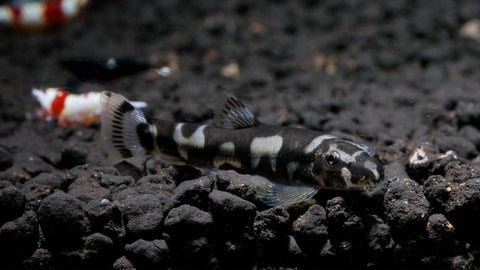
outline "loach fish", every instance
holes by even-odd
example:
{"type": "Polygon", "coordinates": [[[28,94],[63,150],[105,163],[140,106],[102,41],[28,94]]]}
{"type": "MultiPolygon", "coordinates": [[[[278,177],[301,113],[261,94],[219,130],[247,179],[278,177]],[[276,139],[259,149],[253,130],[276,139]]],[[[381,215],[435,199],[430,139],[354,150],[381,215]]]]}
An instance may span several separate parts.
{"type": "Polygon", "coordinates": [[[265,204],[272,206],[296,203],[312,197],[321,189],[334,189],[341,190],[353,188],[363,188],[378,182],[382,179],[384,174],[382,165],[367,146],[329,135],[306,129],[262,124],[237,98],[225,92],[219,95],[214,118],[213,125],[186,123],[176,123],[168,121],[148,118],[141,110],[135,108],[121,95],[111,92],[103,92],[101,104],[101,133],[100,144],[103,156],[110,159],[123,159],[141,155],[159,153],[165,160],[174,164],[190,165],[199,168],[227,170],[231,169],[243,174],[259,175],[255,179],[262,179],[258,184],[257,194],[265,204]]]}

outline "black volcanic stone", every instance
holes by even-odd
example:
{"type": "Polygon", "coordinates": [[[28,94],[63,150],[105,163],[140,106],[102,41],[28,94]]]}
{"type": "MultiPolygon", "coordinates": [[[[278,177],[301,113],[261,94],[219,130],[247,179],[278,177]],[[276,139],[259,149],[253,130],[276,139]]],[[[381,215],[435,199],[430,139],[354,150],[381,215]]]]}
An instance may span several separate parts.
{"type": "Polygon", "coordinates": [[[468,125],[464,125],[466,126],[461,127],[458,132],[460,136],[461,137],[466,139],[472,142],[477,148],[478,149],[480,149],[480,131],[476,128],[474,126],[468,125]]]}
{"type": "Polygon", "coordinates": [[[468,140],[463,137],[458,136],[446,136],[444,137],[440,137],[435,139],[435,143],[438,145],[440,152],[445,152],[451,150],[455,151],[460,157],[469,158],[475,157],[478,153],[475,144],[468,140]]]}
{"type": "Polygon", "coordinates": [[[92,231],[100,232],[110,237],[114,240],[118,241],[125,236],[125,228],[123,224],[121,207],[119,202],[101,201],[92,201],[87,204],[85,210],[86,214],[90,222],[92,231]]]}
{"type": "Polygon", "coordinates": [[[431,244],[435,246],[435,250],[444,255],[449,254],[454,254],[454,250],[455,242],[454,244],[455,231],[454,227],[447,219],[443,214],[432,214],[428,219],[427,226],[426,224],[427,237],[431,244]]]}
{"type": "Polygon", "coordinates": [[[206,209],[209,201],[208,197],[213,187],[213,181],[212,176],[205,176],[197,179],[185,181],[179,184],[173,191],[173,199],[177,205],[182,204],[189,204],[198,207],[202,209],[206,209]]]}
{"type": "Polygon", "coordinates": [[[78,199],[82,201],[87,203],[92,200],[101,201],[102,199],[110,197],[110,190],[107,188],[101,186],[99,182],[100,174],[92,174],[87,171],[81,174],[69,185],[68,189],[68,193],[74,196],[78,199]]]}
{"type": "Polygon", "coordinates": [[[134,184],[135,180],[129,175],[121,175],[107,174],[103,174],[101,177],[100,181],[98,181],[101,186],[105,188],[112,189],[123,185],[128,186],[130,186],[134,184]]]}
{"type": "Polygon", "coordinates": [[[13,185],[10,185],[0,190],[0,224],[6,221],[11,220],[22,214],[24,210],[25,203],[26,199],[22,192],[13,185]]]}
{"type": "Polygon", "coordinates": [[[239,174],[234,171],[228,170],[230,171],[219,171],[217,174],[217,185],[220,190],[228,192],[240,197],[243,199],[253,202],[257,205],[261,203],[259,199],[256,195],[256,191],[255,178],[257,176],[245,175],[239,174]]]}
{"type": "Polygon", "coordinates": [[[480,104],[471,102],[466,102],[462,101],[457,104],[457,106],[455,110],[458,121],[462,124],[466,124],[474,126],[478,126],[480,123],[480,104]]]}
{"type": "Polygon", "coordinates": [[[430,175],[424,184],[424,192],[425,196],[429,201],[432,208],[437,211],[443,211],[449,198],[452,193],[454,184],[447,181],[443,176],[439,175],[430,175]]]}
{"type": "Polygon", "coordinates": [[[22,188],[22,191],[25,197],[26,203],[25,207],[28,209],[36,211],[40,205],[43,199],[52,194],[55,190],[50,187],[42,184],[34,183],[27,182],[22,188]]]}
{"type": "Polygon", "coordinates": [[[124,160],[114,165],[114,167],[118,170],[119,174],[126,176],[129,176],[136,180],[140,179],[142,175],[141,169],[136,166],[133,164],[124,160]]]}
{"type": "Polygon", "coordinates": [[[315,204],[308,209],[306,213],[302,215],[296,220],[293,223],[292,229],[296,240],[299,245],[304,252],[308,253],[312,253],[314,252],[319,253],[325,243],[326,243],[328,235],[327,226],[327,218],[325,209],[321,206],[317,204],[315,204]]]}
{"type": "Polygon", "coordinates": [[[40,225],[44,236],[48,245],[53,248],[68,248],[77,246],[81,241],[81,237],[88,231],[89,223],[84,211],[84,209],[81,202],[73,196],[67,193],[58,191],[43,200],[37,212],[40,225]]]}
{"type": "Polygon", "coordinates": [[[123,256],[119,258],[113,263],[112,269],[113,268],[115,270],[134,270],[136,269],[130,261],[124,256],[123,256]]]}
{"type": "Polygon", "coordinates": [[[29,258],[23,261],[23,265],[25,268],[32,269],[49,269],[53,268],[54,264],[54,262],[52,254],[49,250],[42,248],[37,248],[33,253],[33,255],[29,258]]]}
{"type": "Polygon", "coordinates": [[[164,218],[162,203],[158,197],[150,194],[139,194],[129,196],[122,201],[123,207],[124,223],[126,228],[127,236],[133,239],[139,238],[152,239],[161,234],[161,230],[164,218]]]}
{"type": "Polygon", "coordinates": [[[179,237],[184,237],[190,235],[203,235],[207,233],[210,228],[213,224],[212,215],[208,212],[203,211],[196,207],[189,205],[185,204],[178,207],[171,209],[167,215],[164,222],[165,229],[172,235],[179,237]]]}
{"type": "Polygon", "coordinates": [[[213,190],[209,195],[210,203],[210,210],[216,223],[225,223],[231,225],[239,226],[246,225],[251,225],[255,216],[256,212],[256,206],[252,203],[241,198],[237,196],[227,192],[217,190],[213,190]]]}
{"type": "Polygon", "coordinates": [[[448,164],[445,168],[445,177],[449,182],[456,183],[461,183],[465,182],[470,179],[475,178],[480,178],[480,160],[473,160],[466,163],[459,161],[453,161],[448,164]]]}
{"type": "Polygon", "coordinates": [[[53,190],[54,189],[60,189],[65,190],[67,187],[68,183],[68,179],[65,177],[61,177],[57,175],[50,173],[40,173],[40,174],[33,178],[28,181],[28,184],[36,184],[46,186],[53,190]]]}
{"type": "Polygon", "coordinates": [[[169,249],[167,243],[163,240],[156,240],[148,241],[140,239],[132,243],[125,245],[126,258],[130,260],[136,268],[141,268],[164,267],[166,262],[169,258],[169,249]]]}
{"type": "Polygon", "coordinates": [[[452,186],[452,193],[447,202],[445,208],[445,214],[456,228],[457,233],[466,237],[479,237],[480,233],[478,229],[480,225],[480,178],[472,178],[463,183],[452,186]]]}
{"type": "Polygon", "coordinates": [[[199,236],[181,240],[182,241],[172,239],[172,240],[168,242],[173,254],[174,252],[176,256],[172,258],[173,262],[172,263],[175,267],[186,268],[208,268],[208,263],[210,262],[211,250],[211,246],[207,238],[203,236],[199,236]],[[172,243],[172,241],[179,241],[176,243],[172,243]]]}
{"type": "Polygon", "coordinates": [[[256,237],[259,242],[265,244],[263,245],[268,245],[279,241],[281,237],[286,236],[289,229],[289,221],[290,217],[288,211],[283,207],[279,206],[258,213],[255,217],[253,228],[256,237]]]}
{"type": "Polygon", "coordinates": [[[95,233],[88,236],[85,239],[84,249],[86,254],[84,260],[90,265],[97,267],[110,267],[113,261],[115,252],[115,247],[113,241],[109,237],[104,235],[100,233],[95,233]]]}
{"type": "Polygon", "coordinates": [[[343,267],[346,267],[362,263],[365,257],[364,239],[366,234],[366,230],[363,220],[348,208],[347,205],[342,197],[335,197],[327,201],[326,209],[327,213],[328,235],[331,247],[325,246],[324,249],[329,249],[329,252],[334,252],[337,256],[341,256],[344,260],[337,260],[337,263],[343,267]]]}
{"type": "Polygon", "coordinates": [[[418,235],[423,229],[428,217],[428,212],[430,205],[424,195],[421,187],[415,181],[408,179],[394,179],[389,185],[384,198],[384,205],[387,216],[387,222],[392,229],[396,231],[402,232],[406,235],[418,235]]]}
{"type": "Polygon", "coordinates": [[[39,237],[38,224],[38,220],[34,211],[27,211],[20,217],[4,224],[0,228],[0,258],[2,262],[9,262],[18,260],[22,260],[31,255],[37,246],[37,242],[39,237]]]}
{"type": "Polygon", "coordinates": [[[372,264],[379,265],[387,265],[391,262],[393,253],[394,243],[391,232],[390,227],[386,224],[377,216],[373,216],[366,220],[368,221],[366,235],[369,260],[372,264]]]}
{"type": "Polygon", "coordinates": [[[0,171],[6,170],[7,169],[13,165],[14,161],[13,156],[10,149],[4,145],[0,145],[0,171]]]}

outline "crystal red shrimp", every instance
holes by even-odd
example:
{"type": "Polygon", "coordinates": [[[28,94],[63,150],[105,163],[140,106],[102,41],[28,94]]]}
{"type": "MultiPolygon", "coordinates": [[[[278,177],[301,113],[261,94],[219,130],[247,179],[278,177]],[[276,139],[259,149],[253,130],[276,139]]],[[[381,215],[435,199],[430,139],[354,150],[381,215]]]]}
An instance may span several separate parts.
{"type": "MultiPolygon", "coordinates": [[[[41,106],[41,108],[37,111],[37,115],[46,119],[47,120],[58,119],[58,125],[65,126],[75,124],[82,124],[87,125],[92,123],[100,117],[101,111],[101,92],[90,92],[82,94],[71,94],[59,88],[47,88],[43,90],[33,88],[32,91],[32,95],[37,99],[41,106]]],[[[133,102],[134,106],[138,108],[146,107],[146,103],[142,102],[133,102]]]]}
{"type": "Polygon", "coordinates": [[[83,9],[92,1],[90,0],[45,0],[47,1],[35,2],[29,2],[17,4],[3,5],[0,6],[0,25],[10,26],[19,29],[45,29],[58,27],[78,16],[83,9]]]}

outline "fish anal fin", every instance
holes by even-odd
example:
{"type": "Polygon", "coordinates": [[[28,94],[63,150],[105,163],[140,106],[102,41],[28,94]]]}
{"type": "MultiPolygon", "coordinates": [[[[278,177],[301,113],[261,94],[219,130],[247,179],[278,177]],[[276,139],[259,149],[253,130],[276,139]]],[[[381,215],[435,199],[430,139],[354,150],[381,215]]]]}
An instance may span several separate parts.
{"type": "Polygon", "coordinates": [[[283,184],[275,183],[265,178],[261,177],[264,180],[258,182],[257,189],[257,194],[262,202],[272,207],[280,205],[288,205],[298,203],[306,200],[311,198],[317,194],[318,190],[312,187],[295,185],[287,185],[283,184]]]}
{"type": "Polygon", "coordinates": [[[233,129],[239,129],[257,126],[261,124],[248,108],[247,108],[234,96],[227,92],[223,91],[219,93],[216,101],[215,108],[214,125],[220,128],[233,129]]]}

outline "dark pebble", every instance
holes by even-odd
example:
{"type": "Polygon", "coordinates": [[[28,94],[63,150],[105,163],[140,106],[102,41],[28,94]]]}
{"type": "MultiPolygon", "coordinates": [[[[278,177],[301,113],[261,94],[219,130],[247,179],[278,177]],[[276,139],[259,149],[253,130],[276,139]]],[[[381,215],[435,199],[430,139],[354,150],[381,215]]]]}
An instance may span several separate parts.
{"type": "Polygon", "coordinates": [[[367,230],[367,246],[372,263],[379,265],[389,265],[393,251],[394,243],[389,226],[382,221],[382,220],[378,218],[373,218],[376,220],[369,227],[367,230]]]}
{"type": "Polygon", "coordinates": [[[428,217],[429,203],[425,197],[422,188],[415,181],[408,179],[394,179],[389,185],[384,198],[384,205],[388,223],[393,230],[403,233],[407,238],[407,235],[415,235],[420,233],[423,229],[428,217]]]}
{"type": "Polygon", "coordinates": [[[134,188],[134,190],[140,194],[149,194],[153,195],[157,197],[164,208],[164,212],[165,212],[172,208],[175,202],[173,194],[173,190],[176,186],[168,180],[162,176],[150,175],[147,176],[143,177],[139,180],[134,188]]]}
{"type": "Polygon", "coordinates": [[[110,198],[110,190],[106,188],[100,186],[100,185],[96,179],[92,178],[84,179],[86,178],[78,178],[68,187],[68,193],[74,196],[78,199],[86,203],[87,203],[93,200],[97,201],[101,201],[101,200],[106,198],[110,198]]]}
{"type": "Polygon", "coordinates": [[[114,240],[120,240],[125,234],[125,229],[123,225],[122,215],[121,208],[118,202],[113,203],[109,201],[100,202],[96,201],[92,201],[87,204],[85,211],[87,216],[90,221],[91,227],[91,231],[97,231],[105,234],[110,237],[114,240]]]}
{"type": "Polygon", "coordinates": [[[328,237],[328,233],[326,224],[327,220],[326,213],[325,209],[321,205],[315,204],[309,208],[305,214],[301,215],[298,219],[294,221],[292,228],[295,238],[303,251],[307,253],[319,253],[323,247],[326,242],[328,237]]]}
{"type": "Polygon", "coordinates": [[[333,252],[338,256],[345,258],[346,259],[336,262],[345,267],[361,263],[364,258],[364,246],[363,239],[365,238],[366,232],[365,226],[361,218],[349,210],[342,197],[336,197],[328,200],[326,206],[328,225],[328,235],[333,252]]]}
{"type": "Polygon", "coordinates": [[[281,207],[275,207],[258,213],[255,218],[253,226],[254,232],[257,239],[261,245],[266,246],[272,246],[280,241],[282,237],[286,236],[289,230],[289,221],[290,217],[289,214],[285,208],[280,206],[281,207]]]}
{"type": "Polygon", "coordinates": [[[179,248],[177,243],[171,247],[172,253],[173,255],[174,251],[176,256],[173,259],[173,263],[176,267],[185,268],[206,268],[210,260],[211,249],[211,245],[206,237],[201,236],[188,239],[181,241],[179,248]]]}
{"type": "Polygon", "coordinates": [[[12,221],[5,223],[0,228],[0,258],[3,262],[7,262],[24,259],[31,255],[37,246],[37,242],[39,237],[38,224],[38,220],[36,214],[32,211],[26,211],[24,215],[12,221]]]}
{"type": "Polygon", "coordinates": [[[213,190],[209,195],[210,203],[210,209],[214,219],[216,223],[221,224],[226,224],[238,226],[247,225],[251,225],[255,216],[256,212],[256,206],[252,203],[230,193],[222,191],[217,190],[213,190]]]}
{"type": "Polygon", "coordinates": [[[36,211],[40,205],[43,199],[52,194],[55,190],[50,187],[45,185],[32,183],[27,182],[24,186],[23,185],[22,191],[25,197],[26,203],[25,207],[28,209],[36,211]]]}
{"type": "Polygon", "coordinates": [[[43,200],[37,212],[41,228],[48,245],[54,248],[66,248],[73,247],[81,243],[81,237],[87,232],[89,225],[88,220],[86,216],[81,202],[73,196],[62,191],[58,191],[43,200]],[[64,240],[68,238],[68,242],[64,240]]]}
{"type": "Polygon", "coordinates": [[[173,235],[180,236],[197,235],[206,234],[213,223],[212,215],[208,212],[203,211],[196,207],[189,205],[185,204],[178,207],[171,209],[167,215],[164,222],[165,229],[173,235]]]}
{"type": "Polygon", "coordinates": [[[395,177],[408,177],[407,171],[406,170],[405,165],[398,162],[391,162],[391,163],[384,165],[384,173],[385,171],[384,179],[392,179],[395,177]]]}
{"type": "Polygon", "coordinates": [[[102,187],[110,189],[113,189],[119,186],[125,185],[126,186],[130,186],[134,184],[135,183],[134,178],[128,175],[119,175],[107,174],[103,174],[98,182],[98,179],[97,181],[102,187]]]}
{"type": "Polygon", "coordinates": [[[58,168],[72,168],[78,165],[84,164],[88,155],[88,149],[83,148],[78,146],[79,145],[74,144],[74,145],[67,146],[66,148],[62,149],[61,153],[61,157],[57,165],[58,168]]]}
{"type": "Polygon", "coordinates": [[[458,120],[461,124],[468,125],[477,126],[477,128],[480,124],[480,104],[471,102],[460,101],[457,105],[455,109],[456,116],[458,120]]]}
{"type": "Polygon", "coordinates": [[[452,183],[449,183],[443,176],[439,175],[432,175],[424,182],[424,192],[425,196],[430,203],[433,210],[438,211],[443,211],[452,191],[452,183]]]}
{"type": "Polygon", "coordinates": [[[444,175],[445,173],[445,167],[451,162],[459,159],[458,155],[453,151],[447,151],[446,153],[439,155],[438,154],[435,160],[434,159],[432,166],[430,170],[430,174],[439,174],[444,175]]]}
{"type": "Polygon", "coordinates": [[[85,259],[90,265],[94,265],[96,267],[102,266],[105,267],[110,267],[114,259],[113,255],[115,250],[113,241],[108,237],[100,233],[95,233],[85,238],[84,250],[85,248],[85,259]]]}
{"type": "Polygon", "coordinates": [[[32,177],[37,175],[43,172],[50,172],[54,170],[54,167],[50,164],[43,160],[42,158],[35,154],[26,152],[21,152],[23,153],[18,154],[15,159],[20,161],[22,169],[26,172],[32,177]]]}
{"type": "Polygon", "coordinates": [[[459,156],[466,158],[470,158],[475,157],[477,153],[476,146],[470,141],[462,137],[450,136],[440,137],[435,139],[435,143],[438,145],[440,152],[446,152],[452,150],[456,152],[459,156]]]}
{"type": "Polygon", "coordinates": [[[154,157],[156,156],[152,156],[152,157],[146,160],[145,165],[145,170],[148,176],[149,175],[156,175],[161,173],[161,172],[165,170],[164,165],[165,164],[161,162],[154,157]]]}
{"type": "Polygon", "coordinates": [[[113,263],[113,264],[112,268],[115,270],[134,270],[136,269],[134,265],[124,256],[123,256],[119,258],[113,263]]]}
{"type": "Polygon", "coordinates": [[[122,201],[123,201],[133,196],[136,196],[142,194],[137,189],[133,187],[130,187],[123,185],[120,186],[115,188],[114,187],[111,191],[111,198],[113,202],[122,201]]]}
{"type": "Polygon", "coordinates": [[[472,259],[470,258],[464,258],[466,257],[462,255],[458,255],[450,259],[451,269],[470,269],[474,268],[473,266],[472,259]]]}
{"type": "Polygon", "coordinates": [[[55,268],[54,265],[54,261],[53,256],[49,250],[43,248],[39,248],[34,251],[33,255],[24,261],[23,264],[24,267],[30,269],[51,269],[55,268]]]}
{"type": "Polygon", "coordinates": [[[329,227],[338,227],[342,226],[345,221],[349,218],[351,214],[347,211],[345,202],[343,198],[341,197],[335,197],[327,201],[326,208],[328,220],[328,223],[329,227]]]}
{"type": "Polygon", "coordinates": [[[130,244],[125,245],[126,258],[131,261],[136,268],[145,267],[149,268],[156,267],[164,267],[169,257],[169,249],[167,243],[163,240],[156,240],[148,241],[140,239],[130,244]]]}
{"type": "Polygon", "coordinates": [[[114,167],[118,170],[119,174],[125,176],[129,176],[136,180],[140,179],[142,176],[142,170],[133,164],[127,161],[124,160],[114,165],[114,167]]]}
{"type": "Polygon", "coordinates": [[[0,190],[0,224],[6,221],[11,220],[17,217],[23,213],[26,201],[25,197],[22,192],[13,185],[10,185],[0,190]]]}
{"type": "Polygon", "coordinates": [[[34,177],[28,181],[28,184],[36,184],[46,186],[52,189],[59,189],[66,190],[67,187],[69,183],[68,184],[69,179],[66,177],[61,177],[57,175],[50,173],[40,173],[40,174],[34,177]]]}
{"type": "Polygon", "coordinates": [[[3,171],[9,168],[13,165],[14,161],[13,156],[10,149],[8,148],[4,145],[0,145],[0,171],[3,171]]]}
{"type": "Polygon", "coordinates": [[[464,163],[457,161],[453,161],[445,166],[445,177],[449,182],[456,183],[462,183],[470,179],[475,178],[480,178],[480,161],[475,160],[464,163]]]}
{"type": "Polygon", "coordinates": [[[454,250],[454,244],[455,228],[447,219],[443,214],[434,214],[429,217],[426,227],[427,237],[431,244],[434,248],[434,254],[439,255],[451,254],[454,250]]]}
{"type": "Polygon", "coordinates": [[[214,182],[211,176],[204,176],[197,179],[185,181],[179,184],[173,191],[173,199],[175,205],[185,204],[189,204],[198,207],[202,209],[206,209],[208,205],[209,199],[209,195],[213,187],[214,182]]]}
{"type": "Polygon", "coordinates": [[[296,261],[303,259],[305,255],[300,247],[297,242],[294,236],[290,235],[288,237],[288,252],[291,257],[291,260],[296,261]]]}
{"type": "Polygon", "coordinates": [[[255,180],[255,176],[245,175],[239,174],[234,171],[228,170],[230,171],[219,171],[217,174],[217,185],[219,190],[225,191],[233,194],[242,198],[243,199],[254,202],[258,205],[262,203],[257,196],[255,180]]]}
{"type": "Polygon", "coordinates": [[[129,196],[124,200],[122,202],[124,206],[123,212],[125,225],[128,237],[132,239],[140,238],[149,239],[153,239],[161,233],[161,228],[163,224],[163,219],[164,219],[162,203],[158,197],[150,194],[141,194],[129,196]]]}
{"type": "Polygon", "coordinates": [[[476,128],[470,125],[466,125],[462,127],[461,127],[458,132],[459,136],[464,138],[467,140],[471,141],[477,148],[478,149],[480,149],[480,131],[476,128]]]}
{"type": "Polygon", "coordinates": [[[447,201],[445,209],[447,215],[457,229],[457,233],[469,237],[479,237],[480,233],[478,229],[480,226],[480,178],[474,178],[453,187],[453,190],[449,200],[447,201]]]}
{"type": "Polygon", "coordinates": [[[375,54],[377,57],[375,59],[378,66],[383,69],[393,69],[397,67],[402,61],[402,59],[398,54],[393,52],[387,51],[388,52],[383,52],[379,54],[375,54]]]}
{"type": "MultiPolygon", "coordinates": [[[[221,268],[246,268],[252,265],[255,259],[257,250],[256,246],[255,239],[251,230],[242,233],[236,231],[229,234],[227,239],[218,239],[217,237],[216,243],[220,243],[216,247],[216,253],[215,253],[220,261],[221,268]]],[[[215,233],[215,237],[219,236],[215,233]]]]}

